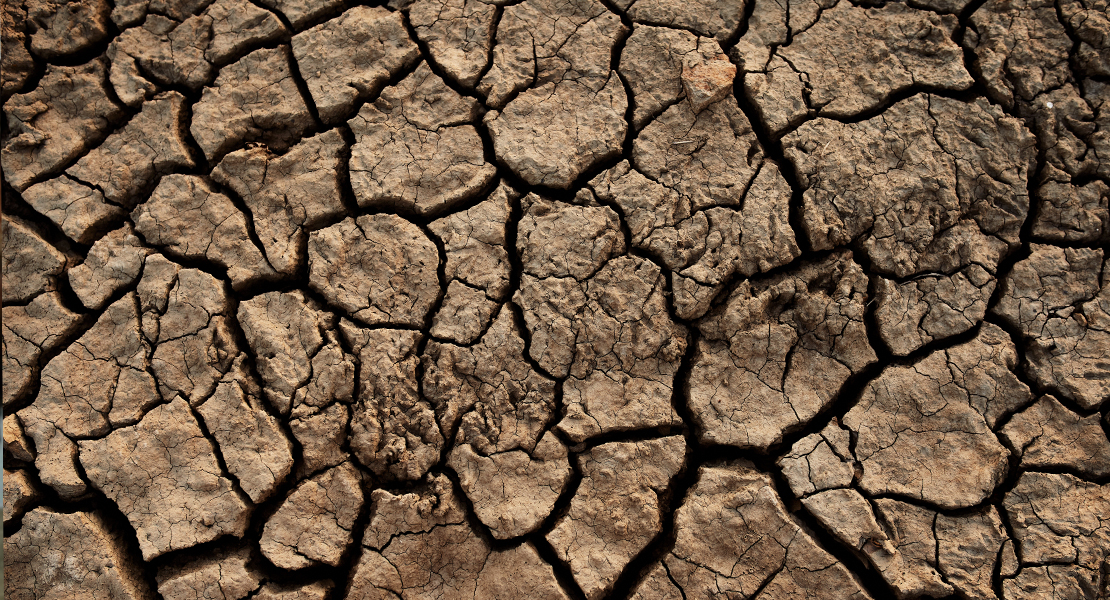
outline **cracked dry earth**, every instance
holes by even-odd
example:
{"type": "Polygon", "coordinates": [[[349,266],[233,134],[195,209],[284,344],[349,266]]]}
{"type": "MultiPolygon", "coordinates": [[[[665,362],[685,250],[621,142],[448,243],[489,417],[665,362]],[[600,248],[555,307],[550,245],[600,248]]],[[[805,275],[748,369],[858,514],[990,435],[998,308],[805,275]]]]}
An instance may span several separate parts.
{"type": "Polygon", "coordinates": [[[873,5],[849,0],[392,0],[380,6],[329,0],[5,0],[2,27],[4,567],[6,599],[234,600],[505,599],[1110,599],[1110,4],[1105,0],[914,0],[873,5]]]}

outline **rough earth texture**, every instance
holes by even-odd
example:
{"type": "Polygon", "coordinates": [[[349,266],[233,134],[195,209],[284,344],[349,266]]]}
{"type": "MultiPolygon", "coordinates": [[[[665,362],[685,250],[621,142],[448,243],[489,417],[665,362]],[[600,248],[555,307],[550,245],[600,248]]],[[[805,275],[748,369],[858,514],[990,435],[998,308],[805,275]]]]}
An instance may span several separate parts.
{"type": "Polygon", "coordinates": [[[6,0],[0,12],[0,125],[5,598],[169,600],[576,600],[815,599],[1105,600],[1110,597],[1110,7],[1106,0],[382,0],[6,0]]]}

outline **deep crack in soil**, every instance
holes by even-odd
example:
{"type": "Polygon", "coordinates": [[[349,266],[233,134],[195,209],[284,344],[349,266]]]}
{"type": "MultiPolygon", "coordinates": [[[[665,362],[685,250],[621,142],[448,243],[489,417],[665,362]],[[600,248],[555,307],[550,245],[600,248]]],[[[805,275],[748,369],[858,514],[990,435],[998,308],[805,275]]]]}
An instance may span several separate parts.
{"type": "Polygon", "coordinates": [[[7,0],[2,10],[3,375],[5,598],[420,600],[533,598],[555,600],[831,599],[1107,600],[1110,594],[1110,5],[1101,0],[370,0],[7,0]]]}

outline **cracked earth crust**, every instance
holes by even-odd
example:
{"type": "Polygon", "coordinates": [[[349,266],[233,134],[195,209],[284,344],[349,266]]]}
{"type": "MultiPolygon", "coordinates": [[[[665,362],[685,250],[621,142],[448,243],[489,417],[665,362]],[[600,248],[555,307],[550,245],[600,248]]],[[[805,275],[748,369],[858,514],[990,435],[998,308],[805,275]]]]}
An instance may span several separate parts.
{"type": "Polygon", "coordinates": [[[1073,0],[2,0],[0,48],[5,599],[157,600],[794,600],[1110,600],[1110,1],[1073,0]]]}

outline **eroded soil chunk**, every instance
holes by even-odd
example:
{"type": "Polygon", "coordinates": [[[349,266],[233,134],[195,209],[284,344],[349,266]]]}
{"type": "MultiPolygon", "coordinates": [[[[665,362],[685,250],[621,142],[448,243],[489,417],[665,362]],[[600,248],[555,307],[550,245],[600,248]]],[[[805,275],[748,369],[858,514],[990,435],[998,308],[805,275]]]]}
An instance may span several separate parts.
{"type": "Polygon", "coordinates": [[[213,445],[203,434],[186,401],[179,397],[170,403],[154,408],[138,425],[117,430],[103,439],[81,442],[82,464],[91,482],[118,506],[138,534],[139,546],[144,558],[148,560],[170,551],[193,546],[226,535],[243,536],[251,508],[218,466],[213,445]]]}
{"type": "Polygon", "coordinates": [[[402,207],[423,215],[439,213],[477,194],[494,179],[496,168],[485,162],[483,144],[473,124],[477,121],[479,103],[450,89],[425,63],[399,84],[384,90],[376,102],[366,105],[349,123],[356,139],[351,158],[351,182],[357,202],[364,207],[402,207]]]}
{"type": "Polygon", "coordinates": [[[845,425],[859,436],[854,451],[862,466],[861,488],[872,494],[900,493],[948,509],[975,505],[990,495],[1006,473],[1009,453],[991,429],[1003,415],[1029,401],[1030,391],[1013,373],[1018,357],[1009,336],[996,326],[985,323],[975,339],[949,349],[935,351],[911,366],[890,366],[864,390],[859,403],[843,417],[845,425]]]}
{"type": "Polygon", "coordinates": [[[134,559],[128,555],[126,543],[101,514],[96,512],[59,513],[45,508],[39,508],[26,515],[19,532],[5,539],[5,596],[22,600],[45,598],[88,597],[109,598],[113,600],[146,600],[153,597],[141,572],[134,567],[134,559]]]}
{"type": "Polygon", "coordinates": [[[690,380],[689,401],[703,441],[745,447],[765,448],[780,441],[783,435],[805,424],[835,398],[846,379],[877,359],[867,340],[863,317],[867,296],[867,278],[846,252],[835,254],[823,261],[763,281],[743,282],[725,303],[698,323],[702,335],[695,349],[690,380]]]}
{"type": "Polygon", "coordinates": [[[310,286],[332,303],[366,324],[392,324],[422,326],[439,292],[437,272],[439,258],[437,249],[420,228],[397,216],[381,214],[349,219],[310,234],[308,244],[310,286]]]}
{"type": "Polygon", "coordinates": [[[721,592],[749,598],[762,588],[761,598],[785,599],[798,597],[817,598],[863,599],[870,597],[846,568],[820,547],[786,510],[776,494],[770,477],[744,463],[726,466],[699,468],[697,482],[689,492],[675,515],[677,538],[673,549],[662,559],[668,573],[687,599],[709,600],[721,592]]]}

